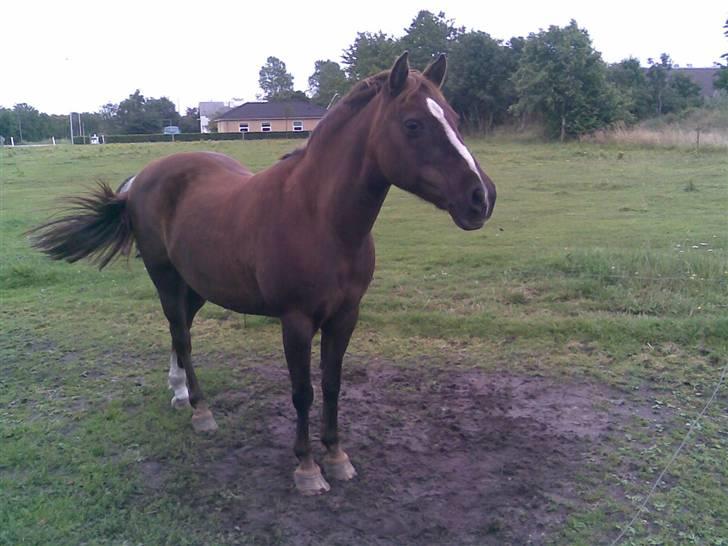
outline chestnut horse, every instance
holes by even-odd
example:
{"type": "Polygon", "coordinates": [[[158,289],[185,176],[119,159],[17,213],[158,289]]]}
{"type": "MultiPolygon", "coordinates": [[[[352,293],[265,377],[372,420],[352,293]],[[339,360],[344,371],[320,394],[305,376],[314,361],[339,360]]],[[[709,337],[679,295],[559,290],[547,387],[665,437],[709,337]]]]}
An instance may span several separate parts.
{"type": "Polygon", "coordinates": [[[207,405],[191,361],[190,327],[197,312],[207,300],[236,312],[281,318],[284,351],[292,386],[292,401],[298,415],[294,451],[300,463],[294,473],[296,487],[302,494],[316,494],[330,489],[311,453],[309,438],[309,410],[314,397],[310,377],[310,355],[313,335],[320,329],[323,406],[321,440],[327,450],[322,464],[328,478],[349,480],[357,473],[339,443],[337,417],[342,360],[357,321],[360,302],[372,278],[375,262],[372,228],[392,183],[447,211],[460,229],[478,230],[494,211],[496,188],[463,143],[456,127],[457,117],[439,90],[446,72],[446,59],[442,55],[421,73],[410,69],[406,51],[389,70],[358,83],[317,126],[306,145],[256,175],[233,159],[217,153],[179,153],[152,162],[115,192],[105,184],[89,196],[76,198],[69,214],[33,229],[33,245],[53,258],[72,262],[88,256],[102,267],[119,254],[128,254],[134,240],[159,296],[173,338],[168,379],[174,408],[193,407],[192,423],[196,431],[213,431],[217,425],[207,405]]]}

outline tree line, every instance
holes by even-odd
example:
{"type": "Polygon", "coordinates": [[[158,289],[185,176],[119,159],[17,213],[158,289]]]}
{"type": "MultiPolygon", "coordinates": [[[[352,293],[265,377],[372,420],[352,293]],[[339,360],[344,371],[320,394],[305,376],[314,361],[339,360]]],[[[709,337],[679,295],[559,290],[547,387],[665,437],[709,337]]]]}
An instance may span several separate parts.
{"type": "Polygon", "coordinates": [[[174,103],[165,97],[157,99],[144,97],[138,89],[126,99],[117,104],[112,103],[104,104],[98,112],[73,113],[68,115],[56,115],[41,113],[35,108],[25,103],[16,104],[12,109],[0,107],[0,136],[4,136],[7,140],[12,136],[15,142],[32,142],[51,138],[69,138],[72,123],[74,137],[107,134],[157,134],[162,132],[164,127],[170,125],[179,126],[182,132],[199,132],[199,117],[197,108],[188,108],[184,116],[179,114],[174,103]]]}
{"type": "MultiPolygon", "coordinates": [[[[486,131],[504,123],[541,123],[550,137],[563,139],[580,135],[617,122],[634,123],[646,118],[683,110],[701,103],[700,88],[685,75],[674,73],[671,57],[665,52],[656,59],[648,58],[648,67],[644,69],[638,59],[631,58],[609,65],[593,46],[589,34],[574,21],[563,27],[553,26],[527,36],[499,40],[482,31],[467,31],[443,14],[421,10],[399,38],[382,33],[360,32],[342,55],[340,63],[329,59],[316,61],[306,91],[294,89],[294,80],[281,59],[269,57],[259,72],[260,99],[269,100],[308,100],[325,107],[347,92],[355,83],[372,74],[389,68],[393,60],[404,50],[409,50],[411,65],[422,70],[437,54],[446,53],[449,58],[449,74],[443,91],[469,130],[486,131]]],[[[106,104],[97,112],[83,113],[75,123],[74,134],[136,134],[159,133],[165,125],[178,125],[183,132],[199,132],[197,108],[189,108],[182,116],[168,98],[146,98],[137,90],[118,104],[106,104]]],[[[0,135],[27,141],[69,136],[69,117],[41,113],[24,102],[11,108],[0,108],[0,135]]],[[[728,92],[728,56],[727,52],[715,82],[715,86],[728,92]]]]}
{"type": "MultiPolygon", "coordinates": [[[[435,14],[424,10],[419,12],[400,38],[381,33],[358,33],[354,42],[344,53],[340,64],[330,60],[316,60],[314,73],[309,80],[309,93],[315,103],[326,105],[337,95],[342,95],[356,82],[370,74],[388,68],[395,57],[403,50],[409,50],[412,66],[422,69],[440,52],[448,53],[448,75],[443,92],[470,130],[487,131],[500,124],[540,122],[550,137],[563,139],[590,132],[617,122],[631,124],[646,118],[683,110],[702,103],[699,86],[683,74],[675,73],[670,55],[663,53],[656,59],[648,58],[648,67],[643,68],[638,59],[631,58],[609,65],[593,46],[589,34],[574,21],[563,27],[553,26],[527,36],[499,40],[482,31],[467,31],[441,13],[435,14]]],[[[715,86],[728,92],[728,53],[726,62],[715,81],[715,86]]],[[[266,95],[275,99],[275,93],[266,95]]]]}

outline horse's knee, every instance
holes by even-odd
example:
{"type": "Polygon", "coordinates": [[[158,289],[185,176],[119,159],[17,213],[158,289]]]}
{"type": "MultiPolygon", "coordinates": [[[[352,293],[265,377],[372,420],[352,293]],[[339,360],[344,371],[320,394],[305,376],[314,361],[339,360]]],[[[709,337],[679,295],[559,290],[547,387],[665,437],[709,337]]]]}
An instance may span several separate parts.
{"type": "Polygon", "coordinates": [[[292,401],[294,406],[299,413],[308,411],[314,400],[314,392],[312,386],[310,385],[305,385],[294,387],[292,393],[292,401]]]}

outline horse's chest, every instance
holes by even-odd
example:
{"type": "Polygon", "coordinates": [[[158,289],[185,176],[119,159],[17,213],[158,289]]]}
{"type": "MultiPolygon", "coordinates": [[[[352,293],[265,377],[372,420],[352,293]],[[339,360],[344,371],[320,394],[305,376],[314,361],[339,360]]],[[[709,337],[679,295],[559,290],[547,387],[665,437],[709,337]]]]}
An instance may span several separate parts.
{"type": "MultiPolygon", "coordinates": [[[[297,308],[309,314],[327,316],[337,312],[342,306],[358,305],[370,282],[373,268],[373,259],[366,254],[344,255],[335,253],[313,252],[301,252],[299,247],[283,254],[286,260],[277,260],[259,271],[259,283],[266,301],[282,312],[293,307],[297,308]]],[[[325,245],[320,245],[317,250],[325,250],[325,245]]]]}

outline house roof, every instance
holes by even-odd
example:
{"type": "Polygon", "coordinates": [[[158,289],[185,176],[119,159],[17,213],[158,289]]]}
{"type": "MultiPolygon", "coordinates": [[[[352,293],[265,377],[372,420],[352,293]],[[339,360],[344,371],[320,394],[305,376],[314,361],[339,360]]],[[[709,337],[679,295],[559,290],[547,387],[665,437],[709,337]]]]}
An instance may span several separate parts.
{"type": "Polygon", "coordinates": [[[671,69],[673,74],[683,74],[688,77],[701,88],[701,92],[702,96],[707,97],[713,96],[715,91],[713,83],[714,76],[719,69],[718,67],[706,68],[699,68],[687,67],[685,68],[680,67],[671,69]]]}
{"type": "Polygon", "coordinates": [[[225,112],[215,121],[265,120],[298,118],[303,119],[318,119],[323,117],[326,113],[326,109],[318,105],[302,101],[278,101],[274,102],[249,102],[225,112]]]}

